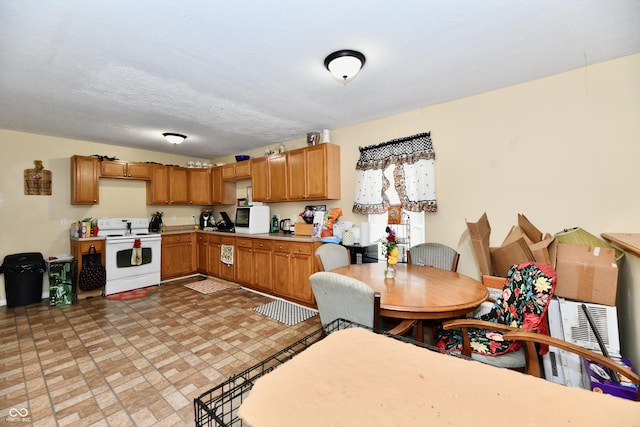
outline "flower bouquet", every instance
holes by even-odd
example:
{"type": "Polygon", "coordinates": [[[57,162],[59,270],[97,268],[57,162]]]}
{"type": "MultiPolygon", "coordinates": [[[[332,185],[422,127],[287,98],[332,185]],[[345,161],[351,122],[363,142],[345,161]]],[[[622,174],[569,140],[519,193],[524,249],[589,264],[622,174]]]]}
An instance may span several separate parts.
{"type": "Polygon", "coordinates": [[[397,267],[399,251],[397,244],[395,231],[387,226],[385,230],[387,234],[386,239],[382,241],[382,250],[387,262],[387,267],[385,271],[385,277],[390,278],[394,278],[397,267]]]}

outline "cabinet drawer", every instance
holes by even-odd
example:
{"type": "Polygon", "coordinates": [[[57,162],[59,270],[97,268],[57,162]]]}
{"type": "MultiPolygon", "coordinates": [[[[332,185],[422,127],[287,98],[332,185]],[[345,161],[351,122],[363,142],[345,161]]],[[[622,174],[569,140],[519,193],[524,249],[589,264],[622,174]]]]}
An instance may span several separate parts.
{"type": "Polygon", "coordinates": [[[173,244],[180,243],[191,242],[191,235],[190,233],[187,233],[183,234],[179,234],[163,235],[162,238],[162,244],[173,244]]]}
{"type": "Polygon", "coordinates": [[[309,244],[293,243],[290,245],[292,254],[298,254],[311,255],[312,253],[312,246],[309,244]]]}
{"type": "Polygon", "coordinates": [[[259,239],[251,239],[253,240],[252,245],[253,249],[258,249],[271,250],[272,248],[272,241],[259,239]]]}
{"type": "Polygon", "coordinates": [[[197,233],[197,242],[200,243],[204,243],[208,242],[208,236],[205,234],[201,233],[197,233]]]}
{"type": "Polygon", "coordinates": [[[287,242],[277,241],[273,243],[273,250],[277,252],[289,252],[289,251],[291,247],[291,243],[287,242]]]}
{"type": "Polygon", "coordinates": [[[237,240],[233,237],[221,237],[220,243],[226,245],[235,245],[235,240],[237,240]]]}
{"type": "Polygon", "coordinates": [[[251,248],[252,246],[252,240],[254,239],[246,238],[237,238],[236,241],[236,246],[240,247],[251,248]]]}
{"type": "Polygon", "coordinates": [[[209,234],[211,235],[208,235],[208,242],[211,244],[220,244],[221,240],[221,236],[213,234],[209,234]]]}

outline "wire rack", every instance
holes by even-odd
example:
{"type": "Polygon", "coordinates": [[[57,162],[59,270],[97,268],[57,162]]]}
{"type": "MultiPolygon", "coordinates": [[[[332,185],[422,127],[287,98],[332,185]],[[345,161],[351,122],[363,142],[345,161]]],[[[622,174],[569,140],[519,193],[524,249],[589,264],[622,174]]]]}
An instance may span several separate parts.
{"type": "Polygon", "coordinates": [[[381,334],[431,350],[457,357],[466,358],[458,354],[445,352],[439,348],[403,337],[372,329],[353,322],[341,319],[337,319],[276,353],[259,363],[241,372],[230,377],[224,382],[198,396],[194,401],[195,423],[197,427],[207,426],[226,427],[240,427],[249,426],[237,416],[237,411],[242,403],[248,396],[250,390],[258,379],[322,339],[327,335],[339,330],[355,327],[365,328],[381,334]]]}

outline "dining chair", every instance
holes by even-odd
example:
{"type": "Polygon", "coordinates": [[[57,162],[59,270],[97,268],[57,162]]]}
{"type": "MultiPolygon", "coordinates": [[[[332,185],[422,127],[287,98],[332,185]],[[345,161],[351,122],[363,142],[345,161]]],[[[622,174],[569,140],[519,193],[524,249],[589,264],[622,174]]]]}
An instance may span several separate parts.
{"type": "Polygon", "coordinates": [[[459,259],[459,253],[454,249],[444,244],[432,242],[428,242],[413,246],[407,252],[407,257],[408,263],[416,265],[425,265],[456,272],[459,259]]]}
{"type": "Polygon", "coordinates": [[[632,383],[638,386],[638,391],[636,395],[636,401],[640,401],[640,375],[617,363],[613,360],[600,354],[570,342],[546,335],[524,330],[517,330],[519,331],[506,332],[503,338],[513,341],[523,342],[525,346],[526,373],[533,376],[540,377],[541,373],[539,365],[538,351],[536,345],[551,346],[576,354],[593,362],[595,362],[626,377],[632,383]]]}
{"type": "Polygon", "coordinates": [[[316,249],[315,254],[316,264],[318,271],[329,271],[341,267],[346,266],[350,264],[350,254],[348,249],[340,244],[332,243],[324,243],[316,249]]]}
{"type": "MultiPolygon", "coordinates": [[[[435,336],[435,346],[453,352],[459,352],[471,358],[491,365],[524,371],[526,366],[525,352],[520,341],[505,340],[503,334],[511,331],[530,330],[548,335],[547,310],[556,285],[556,270],[546,264],[530,262],[524,262],[510,267],[501,295],[495,302],[491,310],[477,319],[471,318],[449,320],[436,327],[435,336]]],[[[549,347],[543,346],[540,350],[540,354],[545,354],[549,347]]]]}
{"type": "MultiPolygon", "coordinates": [[[[322,271],[312,274],[309,278],[318,309],[321,322],[323,327],[335,320],[342,318],[375,329],[380,329],[380,293],[375,291],[363,282],[352,278],[335,273],[322,271]]],[[[416,320],[405,320],[387,332],[394,334],[403,335],[414,327],[416,320]]]]}

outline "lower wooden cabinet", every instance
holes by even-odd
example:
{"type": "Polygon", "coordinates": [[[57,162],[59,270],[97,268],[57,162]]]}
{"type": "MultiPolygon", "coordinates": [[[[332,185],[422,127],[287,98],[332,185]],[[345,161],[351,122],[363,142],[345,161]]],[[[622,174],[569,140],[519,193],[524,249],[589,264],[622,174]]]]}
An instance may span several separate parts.
{"type": "Polygon", "coordinates": [[[238,268],[236,270],[236,280],[240,283],[258,291],[272,293],[272,241],[264,239],[242,238],[236,238],[236,255],[238,268]]]}
{"type": "Polygon", "coordinates": [[[248,288],[276,296],[309,306],[316,306],[308,277],[316,271],[314,252],[321,242],[297,242],[284,240],[245,236],[238,237],[197,231],[195,240],[197,248],[195,257],[197,262],[197,272],[236,282],[248,288]],[[221,262],[221,245],[234,245],[234,262],[232,266],[221,262]]]}
{"type": "Polygon", "coordinates": [[[273,258],[274,272],[273,293],[279,296],[307,305],[315,305],[315,301],[308,277],[315,272],[314,253],[320,243],[282,242],[278,241],[273,244],[273,258]]]}
{"type": "Polygon", "coordinates": [[[237,256],[234,255],[234,264],[228,264],[221,262],[221,255],[223,246],[226,245],[235,246],[235,237],[231,237],[221,236],[220,241],[220,252],[218,255],[218,262],[220,267],[219,276],[220,278],[231,281],[236,281],[236,274],[237,256]]]}
{"type": "MultiPolygon", "coordinates": [[[[105,242],[104,238],[79,240],[72,238],[70,242],[71,255],[76,259],[75,283],[78,284],[79,274],[83,264],[83,256],[88,255],[90,248],[94,247],[96,252],[100,257],[102,265],[105,266],[105,242]]],[[[104,292],[104,288],[96,289],[97,290],[84,291],[78,287],[77,290],[77,296],[78,300],[85,299],[90,297],[99,296],[104,292]]]]}
{"type": "Polygon", "coordinates": [[[193,274],[196,270],[194,260],[196,248],[193,242],[194,236],[193,232],[173,234],[165,234],[162,236],[161,251],[161,279],[164,280],[193,274]]]}

